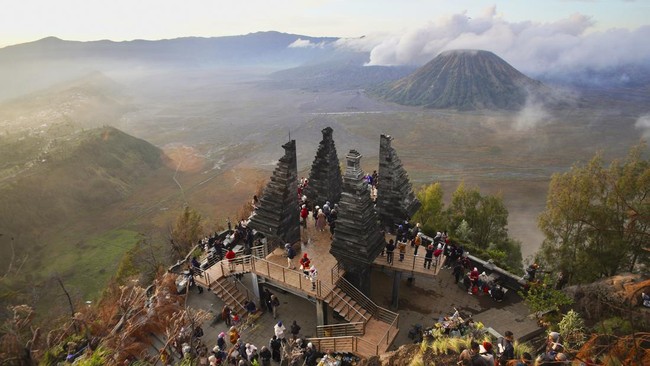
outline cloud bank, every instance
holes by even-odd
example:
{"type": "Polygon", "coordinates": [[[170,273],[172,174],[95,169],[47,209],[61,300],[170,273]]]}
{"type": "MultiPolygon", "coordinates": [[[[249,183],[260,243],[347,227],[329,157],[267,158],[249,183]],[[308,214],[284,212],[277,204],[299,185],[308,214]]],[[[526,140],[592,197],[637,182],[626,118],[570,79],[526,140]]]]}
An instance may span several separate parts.
{"type": "Polygon", "coordinates": [[[442,51],[454,49],[482,49],[492,51],[523,72],[535,75],[564,72],[579,68],[601,69],[626,64],[650,63],[650,26],[644,26],[634,30],[620,29],[613,29],[603,32],[588,32],[596,24],[590,17],[580,14],[574,14],[566,18],[551,22],[510,22],[498,16],[495,7],[490,7],[477,17],[471,17],[466,13],[455,14],[423,26],[410,29],[398,35],[372,36],[356,39],[342,39],[337,42],[338,46],[360,51],[370,51],[369,65],[421,65],[429,61],[442,51]]]}

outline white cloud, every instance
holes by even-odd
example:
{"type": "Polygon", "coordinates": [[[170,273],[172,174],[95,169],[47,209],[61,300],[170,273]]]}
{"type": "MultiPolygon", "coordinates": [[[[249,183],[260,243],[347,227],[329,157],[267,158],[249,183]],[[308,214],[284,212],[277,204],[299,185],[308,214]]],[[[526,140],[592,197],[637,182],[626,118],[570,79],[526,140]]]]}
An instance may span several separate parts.
{"type": "Polygon", "coordinates": [[[650,113],[643,115],[638,118],[635,124],[635,128],[636,128],[642,131],[642,134],[644,138],[650,138],[650,113]]]}
{"type": "Polygon", "coordinates": [[[423,26],[411,28],[401,33],[381,37],[373,36],[351,40],[342,40],[336,45],[357,50],[370,49],[370,65],[421,65],[429,61],[442,51],[453,49],[482,49],[492,51],[522,71],[534,75],[559,71],[566,72],[574,68],[592,67],[598,69],[628,63],[650,62],[650,26],[644,26],[634,30],[620,29],[613,29],[602,32],[591,32],[594,28],[595,23],[590,17],[576,13],[566,18],[551,22],[510,22],[498,16],[495,7],[490,7],[477,17],[471,17],[465,12],[452,15],[427,24],[423,26]]]}

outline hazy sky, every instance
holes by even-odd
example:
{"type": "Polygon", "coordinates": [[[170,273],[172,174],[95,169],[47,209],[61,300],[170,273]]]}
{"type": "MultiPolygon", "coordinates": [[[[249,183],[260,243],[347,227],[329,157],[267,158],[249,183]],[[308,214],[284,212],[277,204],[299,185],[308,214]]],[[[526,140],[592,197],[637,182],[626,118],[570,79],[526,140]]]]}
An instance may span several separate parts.
{"type": "Polygon", "coordinates": [[[650,22],[650,0],[520,0],[498,1],[468,0],[236,0],[107,0],[0,0],[0,47],[31,41],[50,36],[71,40],[94,40],[103,39],[120,40],[173,38],[187,36],[210,36],[233,35],[270,30],[315,36],[356,37],[384,33],[399,34],[455,14],[464,14],[469,18],[480,16],[488,8],[496,6],[495,16],[510,22],[553,22],[579,14],[589,19],[592,25],[584,32],[595,32],[615,28],[635,29],[650,22]]]}

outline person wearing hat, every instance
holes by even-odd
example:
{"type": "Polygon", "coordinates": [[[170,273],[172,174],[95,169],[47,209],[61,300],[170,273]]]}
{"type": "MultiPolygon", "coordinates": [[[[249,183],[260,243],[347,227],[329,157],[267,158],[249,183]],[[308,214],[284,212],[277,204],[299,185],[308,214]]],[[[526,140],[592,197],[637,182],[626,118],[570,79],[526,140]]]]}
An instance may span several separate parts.
{"type": "Polygon", "coordinates": [[[479,352],[481,356],[482,357],[486,360],[489,366],[495,366],[495,356],[493,350],[493,346],[490,342],[486,341],[484,341],[480,346],[479,352]]]}
{"type": "Polygon", "coordinates": [[[226,349],[226,345],[225,336],[226,336],[225,332],[220,332],[218,336],[217,343],[217,347],[221,350],[226,349]]]}
{"type": "Polygon", "coordinates": [[[306,224],[308,216],[308,209],[306,204],[302,204],[300,214],[301,226],[302,224],[303,228],[306,228],[306,224]]]}
{"type": "Polygon", "coordinates": [[[309,273],[309,278],[311,282],[312,286],[312,290],[316,290],[316,282],[318,273],[314,265],[313,264],[310,268],[309,273]]]}
{"type": "Polygon", "coordinates": [[[286,342],[285,335],[285,331],[286,329],[281,320],[276,325],[274,325],[274,333],[279,340],[284,343],[286,342]]]}
{"type": "Polygon", "coordinates": [[[300,267],[304,274],[306,278],[309,276],[309,270],[311,265],[311,261],[308,257],[308,253],[303,253],[303,257],[299,260],[300,267]]]}
{"type": "Polygon", "coordinates": [[[311,342],[309,342],[305,351],[304,355],[305,359],[304,364],[307,366],[316,366],[316,362],[318,357],[318,353],[314,346],[311,342]]]}
{"type": "Polygon", "coordinates": [[[245,346],[247,359],[251,362],[255,359],[259,357],[258,353],[256,352],[258,351],[257,347],[252,344],[248,343],[245,346]]]}

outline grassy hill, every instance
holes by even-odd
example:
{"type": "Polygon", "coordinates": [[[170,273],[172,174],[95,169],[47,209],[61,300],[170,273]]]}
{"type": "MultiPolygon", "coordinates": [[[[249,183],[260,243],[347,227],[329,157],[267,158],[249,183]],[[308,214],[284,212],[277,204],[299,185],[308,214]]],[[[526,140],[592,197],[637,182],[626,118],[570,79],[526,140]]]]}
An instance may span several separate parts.
{"type": "Polygon", "coordinates": [[[138,139],[112,127],[78,131],[60,139],[50,146],[46,155],[42,155],[40,143],[46,140],[37,136],[27,137],[23,136],[10,144],[2,144],[16,136],[0,136],[0,146],[24,147],[13,154],[32,165],[29,169],[18,172],[14,178],[4,181],[0,188],[0,248],[4,254],[0,260],[0,273],[9,275],[0,278],[0,303],[20,301],[53,310],[62,292],[52,277],[62,278],[76,299],[91,299],[100,293],[110,277],[114,275],[123,256],[141,240],[140,229],[128,225],[128,216],[115,215],[116,207],[128,201],[158,177],[172,175],[165,165],[166,158],[162,151],[144,140],[138,139]],[[29,154],[35,152],[41,156],[35,159],[29,154]]]}
{"type": "MultiPolygon", "coordinates": [[[[47,156],[30,162],[33,168],[11,180],[7,180],[0,188],[0,231],[6,236],[28,236],[42,231],[46,228],[65,226],[71,221],[88,215],[127,196],[139,181],[153,171],[163,166],[162,153],[158,148],[142,140],[137,139],[111,127],[106,127],[86,131],[70,136],[68,140],[57,142],[50,150],[47,156]]],[[[40,143],[41,138],[24,139],[5,145],[24,146],[24,150],[28,152],[36,150],[32,145],[40,143]]]]}

